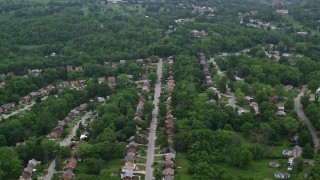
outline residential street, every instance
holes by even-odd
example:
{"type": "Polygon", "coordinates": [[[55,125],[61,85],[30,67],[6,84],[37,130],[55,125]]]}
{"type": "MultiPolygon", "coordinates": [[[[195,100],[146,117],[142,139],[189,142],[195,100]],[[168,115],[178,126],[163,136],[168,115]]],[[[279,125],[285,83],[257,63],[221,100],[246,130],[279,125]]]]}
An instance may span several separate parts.
{"type": "Polygon", "coordinates": [[[65,146],[70,145],[72,138],[74,138],[76,134],[76,132],[79,126],[80,122],[83,124],[84,124],[86,119],[87,119],[91,116],[92,112],[90,111],[91,112],[87,112],[81,119],[73,128],[71,132],[64,140],[60,142],[60,146],[65,146]]]}
{"type": "Polygon", "coordinates": [[[153,176],[153,167],[150,167],[153,165],[154,159],[155,142],[156,134],[157,118],[158,114],[158,105],[161,89],[161,84],[158,82],[161,82],[162,72],[162,65],[163,63],[161,58],[158,63],[157,69],[158,81],[156,81],[155,88],[154,98],[153,105],[154,103],[154,108],[152,112],[152,118],[150,126],[149,139],[147,154],[147,160],[145,174],[145,180],[151,180],[153,176]]]}
{"type": "Polygon", "coordinates": [[[55,160],[53,160],[50,164],[49,168],[48,169],[48,173],[45,175],[44,180],[51,180],[52,177],[55,171],[55,160]]]}
{"type": "Polygon", "coordinates": [[[307,87],[305,86],[303,86],[302,90],[294,100],[294,107],[299,117],[303,122],[307,124],[308,128],[311,133],[314,144],[315,146],[316,144],[318,148],[319,146],[319,139],[317,135],[317,131],[313,125],[308,119],[305,114],[302,108],[302,106],[300,102],[300,97],[304,95],[305,90],[307,90],[307,87]]]}
{"type": "MultiPolygon", "coordinates": [[[[76,132],[79,126],[80,122],[83,124],[84,124],[86,119],[87,119],[92,115],[92,111],[88,112],[81,118],[81,119],[73,128],[71,132],[63,141],[59,142],[60,144],[60,146],[65,146],[70,145],[72,139],[76,134],[76,132]]],[[[52,177],[55,171],[55,160],[53,160],[50,164],[48,171],[44,178],[44,180],[51,180],[52,177]]]]}
{"type": "Polygon", "coordinates": [[[20,112],[25,111],[31,108],[35,103],[36,102],[31,102],[31,104],[27,105],[23,108],[15,111],[10,114],[7,115],[5,114],[4,113],[0,119],[1,122],[3,119],[7,119],[12,116],[18,114],[20,112]]]}

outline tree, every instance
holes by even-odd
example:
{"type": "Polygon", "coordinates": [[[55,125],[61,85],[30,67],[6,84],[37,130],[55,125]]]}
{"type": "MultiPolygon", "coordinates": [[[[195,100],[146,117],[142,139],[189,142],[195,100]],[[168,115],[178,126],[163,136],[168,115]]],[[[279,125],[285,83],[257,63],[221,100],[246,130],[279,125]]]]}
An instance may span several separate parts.
{"type": "Polygon", "coordinates": [[[236,88],[235,97],[236,95],[237,104],[241,106],[242,104],[243,106],[244,102],[245,95],[241,90],[239,87],[237,90],[236,88]]]}
{"type": "Polygon", "coordinates": [[[301,172],[303,170],[304,160],[303,159],[299,157],[295,157],[293,161],[293,171],[297,173],[301,172]]]}
{"type": "Polygon", "coordinates": [[[314,155],[314,150],[310,144],[311,143],[307,143],[303,149],[302,157],[305,159],[313,159],[314,155]]]}
{"type": "Polygon", "coordinates": [[[158,76],[156,72],[152,72],[150,73],[149,74],[149,80],[152,82],[150,83],[155,83],[158,78],[158,76]]]}
{"type": "Polygon", "coordinates": [[[10,179],[10,177],[19,177],[23,168],[21,160],[20,161],[17,153],[13,148],[9,147],[0,147],[0,155],[1,153],[0,160],[0,179],[10,179]]]}
{"type": "Polygon", "coordinates": [[[226,84],[227,86],[227,79],[224,75],[220,80],[218,84],[219,89],[221,93],[226,93],[227,89],[226,84]]]}
{"type": "Polygon", "coordinates": [[[90,158],[86,158],[85,160],[84,158],[84,163],[87,167],[88,171],[92,174],[98,174],[102,168],[104,161],[101,159],[90,158]]]}
{"type": "Polygon", "coordinates": [[[112,179],[111,174],[111,172],[109,168],[105,168],[107,169],[102,169],[100,170],[99,179],[104,180],[111,180],[112,179]]]}
{"type": "Polygon", "coordinates": [[[300,125],[300,124],[298,120],[293,118],[289,116],[288,116],[284,118],[283,121],[283,125],[285,129],[289,134],[289,136],[291,136],[297,133],[299,129],[300,125]]]}

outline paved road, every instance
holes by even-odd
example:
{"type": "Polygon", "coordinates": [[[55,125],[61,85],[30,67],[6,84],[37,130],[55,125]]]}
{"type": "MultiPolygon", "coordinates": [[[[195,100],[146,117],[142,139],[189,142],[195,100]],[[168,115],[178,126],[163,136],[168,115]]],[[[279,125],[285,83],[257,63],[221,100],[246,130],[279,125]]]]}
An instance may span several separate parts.
{"type": "Polygon", "coordinates": [[[69,135],[62,141],[60,142],[60,146],[66,146],[70,145],[72,138],[74,138],[76,136],[76,132],[78,129],[80,122],[83,124],[85,123],[85,120],[89,118],[92,114],[91,110],[90,112],[87,112],[81,119],[73,128],[69,135]]]}
{"type": "MultiPolygon", "coordinates": [[[[72,138],[75,137],[77,129],[78,129],[80,122],[83,124],[85,123],[85,120],[89,118],[92,114],[91,110],[90,112],[87,112],[81,119],[73,128],[71,132],[63,141],[59,142],[60,144],[60,146],[65,146],[70,145],[71,141],[72,138]]],[[[48,169],[48,173],[45,175],[44,180],[51,180],[52,177],[55,172],[55,160],[52,160],[50,164],[48,169]]]]}
{"type": "Polygon", "coordinates": [[[49,168],[48,169],[48,173],[45,175],[44,180],[51,180],[52,177],[55,171],[55,160],[53,160],[50,164],[49,168]]]}
{"type": "Polygon", "coordinates": [[[152,115],[153,117],[151,121],[150,128],[149,136],[148,141],[149,139],[147,154],[147,160],[145,174],[145,180],[151,180],[153,176],[153,167],[151,167],[154,161],[155,140],[156,136],[156,130],[155,130],[157,125],[158,107],[159,98],[161,90],[161,86],[159,82],[161,82],[162,72],[162,66],[163,62],[161,58],[158,63],[157,70],[158,80],[155,85],[155,91],[153,105],[154,103],[154,108],[152,112],[152,115]]]}
{"type": "Polygon", "coordinates": [[[5,114],[4,113],[0,119],[0,121],[4,119],[8,119],[10,117],[19,113],[20,112],[25,111],[31,108],[35,103],[36,102],[31,102],[31,104],[27,105],[23,108],[15,111],[10,114],[7,115],[5,114]]]}
{"type": "Polygon", "coordinates": [[[302,108],[302,106],[300,102],[300,97],[304,95],[305,90],[307,90],[306,86],[303,86],[302,90],[294,100],[294,107],[300,119],[303,120],[304,123],[307,124],[308,128],[311,133],[314,144],[315,146],[316,144],[318,148],[319,146],[319,139],[317,135],[317,131],[313,125],[309,120],[305,114],[302,108]]]}

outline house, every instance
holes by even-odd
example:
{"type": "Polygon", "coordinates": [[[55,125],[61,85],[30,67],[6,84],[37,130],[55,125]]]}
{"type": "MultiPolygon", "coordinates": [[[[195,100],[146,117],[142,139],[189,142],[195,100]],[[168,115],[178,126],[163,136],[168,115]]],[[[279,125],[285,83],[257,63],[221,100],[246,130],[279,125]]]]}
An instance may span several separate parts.
{"type": "Polygon", "coordinates": [[[11,111],[9,110],[15,106],[15,103],[13,102],[9,103],[8,103],[1,106],[1,109],[6,112],[11,111]]]}
{"type": "Polygon", "coordinates": [[[65,170],[70,169],[70,170],[74,170],[76,168],[77,164],[77,160],[75,158],[71,158],[69,161],[64,167],[65,170]]]}
{"type": "Polygon", "coordinates": [[[136,62],[139,63],[143,63],[143,59],[137,59],[136,62]]]}
{"type": "Polygon", "coordinates": [[[68,116],[65,117],[64,120],[66,123],[70,123],[72,121],[72,117],[68,115],[68,116]]]}
{"type": "Polygon", "coordinates": [[[85,82],[87,81],[84,80],[79,80],[79,84],[82,86],[85,86],[85,82]]]}
{"type": "Polygon", "coordinates": [[[20,176],[19,180],[30,180],[33,172],[36,171],[36,166],[42,163],[40,162],[42,161],[37,161],[34,159],[33,159],[29,161],[27,166],[28,167],[24,168],[24,170],[22,174],[22,176],[20,176]]]}
{"type": "Polygon", "coordinates": [[[116,80],[114,76],[109,76],[108,79],[108,83],[110,88],[112,88],[115,84],[116,80]]]}
{"type": "Polygon", "coordinates": [[[138,145],[136,142],[132,141],[131,141],[128,146],[128,148],[132,148],[137,149],[138,145]]]}
{"type": "Polygon", "coordinates": [[[288,165],[291,166],[293,165],[293,162],[295,157],[290,157],[288,160],[288,165]]]}
{"type": "Polygon", "coordinates": [[[268,98],[269,102],[271,102],[276,103],[278,99],[278,96],[272,95],[274,96],[269,96],[268,98]]]}
{"type": "Polygon", "coordinates": [[[105,82],[105,77],[99,77],[98,80],[98,84],[103,84],[101,83],[105,82]]]}
{"type": "Polygon", "coordinates": [[[11,77],[15,75],[14,72],[10,71],[12,72],[8,72],[7,75],[8,78],[10,76],[11,77]]]}
{"type": "Polygon", "coordinates": [[[78,86],[79,85],[78,81],[70,81],[70,85],[73,87],[78,86]]]}
{"type": "Polygon", "coordinates": [[[66,68],[68,72],[72,71],[73,70],[73,66],[67,65],[66,68]]]}
{"type": "Polygon", "coordinates": [[[120,62],[112,62],[111,67],[113,68],[117,68],[119,63],[120,62]]]}
{"type": "Polygon", "coordinates": [[[299,137],[299,134],[295,134],[294,136],[290,138],[290,141],[295,142],[297,142],[299,137]]]}
{"type": "Polygon", "coordinates": [[[19,105],[29,102],[31,98],[28,94],[27,96],[21,97],[19,100],[19,105]]]}
{"type": "Polygon", "coordinates": [[[38,92],[31,92],[29,95],[33,98],[39,97],[41,94],[38,92]]]}
{"type": "Polygon", "coordinates": [[[121,179],[126,180],[132,180],[133,174],[134,173],[133,170],[129,170],[123,169],[120,174],[121,175],[121,179]]]}
{"type": "Polygon", "coordinates": [[[82,66],[76,66],[75,69],[76,72],[83,72],[83,70],[82,66]]]}
{"type": "Polygon", "coordinates": [[[286,85],[284,88],[285,91],[289,91],[293,89],[293,86],[291,85],[286,85]]]}
{"type": "Polygon", "coordinates": [[[6,74],[0,74],[0,79],[2,79],[2,80],[6,78],[6,74]]]}
{"type": "Polygon", "coordinates": [[[286,172],[280,172],[278,171],[274,173],[275,178],[278,179],[289,179],[290,178],[290,174],[286,172]]]}
{"type": "Polygon", "coordinates": [[[176,153],[165,153],[164,156],[166,160],[174,160],[176,155],[174,154],[176,153]]]}
{"type": "Polygon", "coordinates": [[[144,84],[142,88],[142,93],[148,93],[149,91],[149,82],[150,81],[146,80],[145,79],[144,84]]]}
{"type": "Polygon", "coordinates": [[[278,9],[277,8],[276,13],[283,14],[288,14],[288,10],[286,9],[278,9]]]}
{"type": "Polygon", "coordinates": [[[246,103],[249,104],[254,100],[253,97],[249,96],[245,96],[245,98],[244,98],[246,103]]]}
{"type": "Polygon", "coordinates": [[[28,69],[28,74],[33,74],[31,75],[37,76],[41,74],[42,70],[40,69],[34,69],[32,70],[28,69]]]}
{"type": "Polygon", "coordinates": [[[74,175],[73,170],[69,169],[65,170],[67,171],[64,171],[63,176],[63,180],[70,180],[74,179],[74,175]]]}
{"type": "Polygon", "coordinates": [[[201,30],[201,31],[196,30],[192,30],[191,33],[192,33],[194,37],[199,38],[203,38],[207,36],[208,35],[205,31],[201,30]]]}
{"type": "Polygon", "coordinates": [[[0,85],[0,89],[1,89],[5,88],[6,84],[6,82],[1,82],[0,85]]]}
{"type": "Polygon", "coordinates": [[[174,169],[170,168],[167,168],[163,170],[163,175],[166,176],[174,176],[174,169]]]}
{"type": "Polygon", "coordinates": [[[283,111],[278,111],[277,114],[278,117],[285,117],[286,115],[287,114],[283,111]]]}
{"type": "Polygon", "coordinates": [[[167,168],[172,168],[173,166],[173,161],[171,160],[168,160],[164,161],[164,167],[167,168]]]}
{"type": "Polygon", "coordinates": [[[75,109],[73,109],[70,114],[72,115],[70,116],[74,116],[73,117],[78,115],[80,112],[75,109]]]}
{"type": "Polygon", "coordinates": [[[127,155],[127,157],[126,155],[124,159],[125,163],[131,162],[134,163],[135,159],[135,157],[130,155],[127,155]]]}
{"type": "Polygon", "coordinates": [[[123,64],[127,61],[125,60],[120,60],[119,63],[121,64],[123,64]]]}
{"type": "Polygon", "coordinates": [[[135,156],[136,153],[136,149],[135,148],[131,148],[127,150],[127,155],[130,156],[135,156]]]}
{"type": "Polygon", "coordinates": [[[104,97],[97,97],[97,101],[100,103],[105,103],[106,101],[104,97]]]}
{"type": "Polygon", "coordinates": [[[306,36],[307,34],[307,32],[297,32],[297,35],[306,36]]]}
{"type": "Polygon", "coordinates": [[[295,146],[294,147],[292,151],[293,153],[294,158],[295,157],[300,157],[303,151],[303,148],[297,145],[295,146]]]}
{"type": "Polygon", "coordinates": [[[215,99],[211,99],[206,102],[209,104],[216,104],[216,100],[215,99]]]}

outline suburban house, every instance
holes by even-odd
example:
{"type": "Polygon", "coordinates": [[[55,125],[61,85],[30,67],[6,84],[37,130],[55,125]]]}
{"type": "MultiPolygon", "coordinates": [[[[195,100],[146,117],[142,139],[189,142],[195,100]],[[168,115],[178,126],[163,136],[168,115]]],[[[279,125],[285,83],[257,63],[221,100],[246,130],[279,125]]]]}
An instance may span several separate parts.
{"type": "Polygon", "coordinates": [[[251,108],[252,106],[254,110],[256,115],[259,115],[260,114],[259,110],[258,103],[254,102],[251,102],[250,105],[251,108]]]}
{"type": "Polygon", "coordinates": [[[82,66],[76,66],[75,69],[76,72],[83,72],[83,70],[82,66]]]}
{"type": "Polygon", "coordinates": [[[134,148],[129,148],[127,151],[127,155],[130,156],[135,156],[136,152],[136,149],[134,148]]]}
{"type": "Polygon", "coordinates": [[[31,92],[29,95],[33,98],[35,98],[40,96],[42,95],[38,92],[31,92]]]}
{"type": "Polygon", "coordinates": [[[175,153],[166,153],[164,154],[165,160],[174,160],[176,155],[175,153]]]}
{"type": "Polygon", "coordinates": [[[174,176],[174,169],[170,168],[167,168],[163,170],[163,175],[166,176],[174,176]]]}
{"type": "Polygon", "coordinates": [[[97,97],[97,101],[100,103],[102,103],[106,102],[105,98],[103,97],[97,97]]]}
{"type": "Polygon", "coordinates": [[[277,173],[276,171],[274,175],[276,179],[289,179],[290,178],[290,174],[286,172],[281,172],[277,171],[277,173]]]}
{"type": "Polygon", "coordinates": [[[138,145],[138,144],[133,141],[131,141],[128,146],[128,148],[132,148],[137,149],[138,145]]]}
{"type": "Polygon", "coordinates": [[[216,104],[216,100],[215,99],[211,99],[206,102],[209,104],[216,104]]]}
{"type": "Polygon", "coordinates": [[[202,38],[207,36],[208,35],[205,31],[201,30],[203,31],[193,30],[190,32],[192,33],[194,37],[198,38],[202,38]]]}
{"type": "Polygon", "coordinates": [[[117,68],[119,63],[120,62],[112,62],[111,65],[112,68],[117,68]]]}
{"type": "Polygon", "coordinates": [[[68,72],[72,71],[73,70],[73,66],[67,65],[66,68],[68,72]]]}
{"type": "Polygon", "coordinates": [[[64,170],[65,170],[63,174],[63,179],[66,180],[70,180],[74,178],[73,170],[76,168],[77,164],[77,160],[75,158],[71,158],[68,163],[64,166],[64,170]]]}
{"type": "Polygon", "coordinates": [[[109,76],[108,79],[108,84],[110,88],[113,88],[115,85],[116,80],[114,76],[109,76]]]}
{"type": "Polygon", "coordinates": [[[21,97],[19,100],[19,105],[29,102],[31,98],[28,94],[27,96],[21,97]]]}
{"type": "Polygon", "coordinates": [[[278,96],[273,95],[273,96],[268,97],[269,102],[271,102],[276,103],[278,100],[278,96]]]}
{"type": "Polygon", "coordinates": [[[0,89],[1,89],[5,88],[6,84],[6,82],[1,82],[0,85],[0,89]]]}
{"type": "Polygon", "coordinates": [[[36,171],[36,166],[42,163],[40,162],[42,161],[37,161],[34,159],[33,159],[29,161],[27,166],[24,170],[22,176],[20,176],[19,180],[30,180],[32,175],[32,173],[36,171]]]}
{"type": "Polygon", "coordinates": [[[244,98],[246,103],[249,104],[252,102],[253,102],[254,98],[253,100],[253,97],[249,96],[245,96],[245,98],[244,98]]]}
{"type": "Polygon", "coordinates": [[[164,162],[164,167],[167,168],[173,168],[173,161],[171,160],[167,160],[165,161],[164,162]]]}
{"type": "Polygon", "coordinates": [[[103,84],[101,83],[105,82],[105,77],[99,77],[98,80],[98,84],[103,84]]]}
{"type": "Polygon", "coordinates": [[[294,147],[292,151],[294,157],[300,157],[303,151],[303,148],[298,145],[294,146],[294,147]]]}
{"type": "Polygon", "coordinates": [[[148,93],[150,91],[149,88],[149,81],[147,80],[145,80],[142,88],[142,93],[148,93]]]}
{"type": "Polygon", "coordinates": [[[4,112],[9,112],[11,108],[15,107],[15,103],[13,102],[9,103],[7,103],[2,105],[1,108],[4,112]]]}

